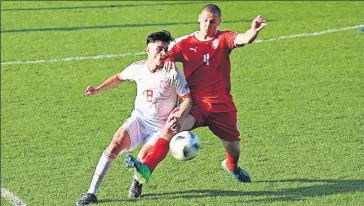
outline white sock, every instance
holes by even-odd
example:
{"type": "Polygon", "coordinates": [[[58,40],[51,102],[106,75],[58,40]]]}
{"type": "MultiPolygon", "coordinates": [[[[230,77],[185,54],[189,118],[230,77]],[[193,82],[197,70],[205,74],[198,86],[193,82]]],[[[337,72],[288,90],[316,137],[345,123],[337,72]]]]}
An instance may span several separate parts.
{"type": "Polygon", "coordinates": [[[104,153],[103,153],[100,158],[95,170],[91,183],[89,188],[88,193],[91,193],[95,195],[97,194],[97,191],[104,177],[107,172],[112,161],[113,160],[109,157],[104,153]]]}

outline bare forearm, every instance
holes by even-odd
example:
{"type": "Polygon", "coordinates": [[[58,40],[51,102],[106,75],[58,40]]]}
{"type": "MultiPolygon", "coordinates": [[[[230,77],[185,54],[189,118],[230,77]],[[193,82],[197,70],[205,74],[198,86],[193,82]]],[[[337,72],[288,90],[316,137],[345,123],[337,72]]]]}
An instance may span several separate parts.
{"type": "Polygon", "coordinates": [[[251,28],[244,33],[243,34],[239,34],[235,37],[234,44],[237,46],[243,46],[243,45],[252,43],[256,38],[258,35],[259,31],[261,31],[266,25],[266,21],[263,16],[259,15],[252,21],[251,28]]]}
{"type": "Polygon", "coordinates": [[[119,85],[119,84],[123,81],[119,79],[118,74],[116,74],[112,76],[106,80],[96,88],[97,90],[102,91],[110,89],[115,87],[119,85]]]}
{"type": "Polygon", "coordinates": [[[187,116],[190,112],[192,108],[193,103],[192,102],[192,98],[188,97],[190,98],[184,98],[182,103],[180,105],[180,110],[178,111],[179,113],[180,119],[183,121],[187,116]]]}
{"type": "Polygon", "coordinates": [[[235,45],[239,46],[243,46],[243,45],[252,43],[256,38],[257,37],[259,32],[254,29],[250,28],[252,29],[247,30],[246,32],[242,34],[238,34],[235,39],[235,45]]]}

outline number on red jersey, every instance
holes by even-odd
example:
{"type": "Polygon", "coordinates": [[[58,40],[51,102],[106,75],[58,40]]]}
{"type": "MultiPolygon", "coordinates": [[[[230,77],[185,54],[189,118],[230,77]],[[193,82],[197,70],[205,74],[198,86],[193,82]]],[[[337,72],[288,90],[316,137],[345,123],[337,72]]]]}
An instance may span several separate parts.
{"type": "Polygon", "coordinates": [[[203,55],[203,61],[207,64],[205,65],[209,65],[209,61],[210,57],[208,53],[203,55]]]}

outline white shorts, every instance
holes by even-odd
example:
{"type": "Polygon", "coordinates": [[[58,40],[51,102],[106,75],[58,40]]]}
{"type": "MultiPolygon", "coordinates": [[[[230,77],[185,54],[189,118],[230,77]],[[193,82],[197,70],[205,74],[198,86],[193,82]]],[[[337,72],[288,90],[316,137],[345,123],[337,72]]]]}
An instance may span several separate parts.
{"type": "Polygon", "coordinates": [[[139,144],[142,143],[154,146],[154,145],[157,141],[160,135],[160,131],[162,130],[162,126],[161,128],[156,128],[155,125],[152,125],[140,117],[136,115],[133,115],[127,119],[123,124],[121,128],[125,129],[128,133],[131,141],[129,147],[121,151],[122,152],[132,151],[132,150],[136,149],[139,144]]]}

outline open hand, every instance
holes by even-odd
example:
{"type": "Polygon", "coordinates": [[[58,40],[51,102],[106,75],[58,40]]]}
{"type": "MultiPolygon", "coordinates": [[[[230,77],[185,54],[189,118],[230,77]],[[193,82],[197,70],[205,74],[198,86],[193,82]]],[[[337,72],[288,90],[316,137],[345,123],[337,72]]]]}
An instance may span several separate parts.
{"type": "Polygon", "coordinates": [[[254,30],[259,32],[261,30],[267,25],[266,21],[263,16],[259,15],[252,21],[251,27],[253,30],[254,28],[254,30]]]}
{"type": "Polygon", "coordinates": [[[180,118],[178,117],[172,116],[168,121],[169,130],[174,134],[177,134],[179,131],[181,127],[180,122],[180,118]]]}

